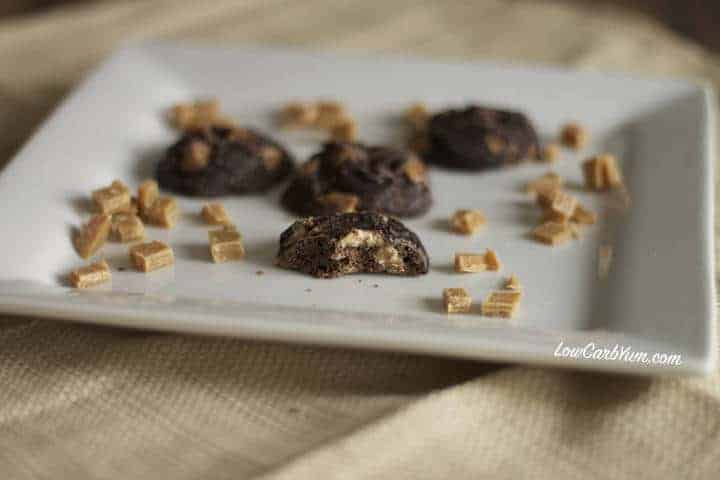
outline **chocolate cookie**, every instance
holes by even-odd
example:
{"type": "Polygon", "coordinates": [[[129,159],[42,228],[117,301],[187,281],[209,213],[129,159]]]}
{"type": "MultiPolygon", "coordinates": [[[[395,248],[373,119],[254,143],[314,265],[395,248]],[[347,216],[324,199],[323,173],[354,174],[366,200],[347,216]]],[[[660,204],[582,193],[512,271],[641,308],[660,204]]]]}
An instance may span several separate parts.
{"type": "Polygon", "coordinates": [[[233,193],[237,194],[264,191],[288,175],[293,167],[293,160],[290,154],[279,144],[268,137],[250,129],[213,127],[186,132],[175,144],[170,147],[157,167],[156,178],[163,188],[183,194],[202,196],[218,196],[233,193]]]}
{"type": "Polygon", "coordinates": [[[331,278],[353,273],[385,273],[401,275],[416,275],[428,273],[429,259],[424,247],[415,233],[409,230],[399,221],[381,214],[369,212],[338,214],[319,217],[311,217],[297,221],[281,234],[277,263],[280,266],[301,271],[317,277],[331,278]]]}
{"type": "Polygon", "coordinates": [[[431,116],[428,123],[425,137],[427,149],[422,155],[428,162],[459,169],[474,170],[491,169],[518,163],[529,158],[537,159],[540,151],[537,133],[527,117],[521,113],[473,106],[462,109],[444,111],[431,116]]]}
{"type": "Polygon", "coordinates": [[[325,144],[322,150],[310,158],[302,167],[283,195],[282,202],[289,209],[301,215],[322,215],[341,212],[364,211],[376,211],[398,216],[415,216],[426,212],[433,203],[427,179],[425,165],[414,153],[400,149],[378,146],[367,146],[359,143],[341,142],[331,142],[325,144]]]}

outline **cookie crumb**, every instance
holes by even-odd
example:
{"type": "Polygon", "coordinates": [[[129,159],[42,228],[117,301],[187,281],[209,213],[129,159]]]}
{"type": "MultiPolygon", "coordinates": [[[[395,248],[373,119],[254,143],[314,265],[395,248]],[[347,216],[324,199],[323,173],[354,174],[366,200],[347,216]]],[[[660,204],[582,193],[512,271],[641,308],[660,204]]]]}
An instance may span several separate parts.
{"type": "Polygon", "coordinates": [[[72,271],[69,277],[69,281],[72,287],[80,289],[88,288],[94,286],[107,282],[111,280],[111,274],[109,266],[105,260],[100,261],[92,264],[72,271]]]}
{"type": "Polygon", "coordinates": [[[535,228],[532,232],[533,237],[540,242],[555,246],[565,243],[570,239],[571,233],[566,224],[556,222],[548,221],[535,228]]]}
{"type": "Polygon", "coordinates": [[[555,163],[559,159],[560,155],[560,147],[555,143],[549,143],[544,146],[542,150],[541,156],[542,160],[548,163],[555,163]]]}
{"type": "Polygon", "coordinates": [[[451,216],[450,223],[451,230],[457,233],[468,235],[472,235],[482,227],[486,223],[486,219],[483,213],[479,210],[458,210],[451,216]]]}
{"type": "Polygon", "coordinates": [[[129,209],[131,205],[131,198],[129,189],[122,181],[114,180],[111,185],[92,192],[92,198],[98,212],[102,214],[110,214],[129,209]]]}
{"type": "Polygon", "coordinates": [[[129,252],[131,261],[135,268],[139,271],[147,273],[174,264],[174,254],[172,249],[165,243],[158,241],[152,241],[150,242],[136,245],[130,248],[129,252]]]}
{"type": "Polygon", "coordinates": [[[560,137],[562,144],[569,148],[577,150],[581,149],[586,145],[589,140],[589,134],[587,130],[579,124],[574,122],[563,125],[561,130],[560,137]]]}
{"type": "Polygon", "coordinates": [[[74,244],[77,251],[81,258],[86,259],[90,257],[102,247],[106,242],[111,230],[111,215],[107,214],[100,214],[91,218],[88,223],[83,226],[74,238],[74,244]]]}
{"type": "Polygon", "coordinates": [[[227,212],[222,204],[218,202],[212,202],[207,204],[203,205],[201,212],[202,218],[210,225],[224,225],[228,226],[233,224],[227,212]]]}
{"type": "Polygon", "coordinates": [[[448,313],[465,313],[469,312],[472,304],[472,298],[464,288],[447,288],[443,290],[443,300],[445,311],[448,313]]]}
{"type": "Polygon", "coordinates": [[[242,236],[235,228],[226,226],[222,229],[208,232],[210,251],[212,258],[215,263],[220,263],[242,259],[245,255],[245,250],[242,241],[242,236]]]}

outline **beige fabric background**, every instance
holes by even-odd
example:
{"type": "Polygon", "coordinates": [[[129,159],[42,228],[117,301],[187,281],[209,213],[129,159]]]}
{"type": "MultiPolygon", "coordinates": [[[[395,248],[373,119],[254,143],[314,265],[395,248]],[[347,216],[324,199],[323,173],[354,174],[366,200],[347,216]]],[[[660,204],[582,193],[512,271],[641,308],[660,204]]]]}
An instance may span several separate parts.
{"type": "MultiPolygon", "coordinates": [[[[439,479],[595,478],[612,479],[660,478],[717,479],[720,473],[720,378],[716,375],[706,379],[640,379],[518,367],[500,367],[455,360],[126,331],[33,319],[1,318],[0,323],[0,479],[264,478],[269,479],[342,478],[439,479]]],[[[524,2],[447,2],[435,4],[389,0],[348,3],[337,1],[186,1],[111,2],[0,23],[0,162],[4,162],[56,102],[87,71],[124,41],[158,37],[296,45],[347,50],[407,52],[441,58],[495,59],[557,63],[581,68],[631,70],[652,74],[677,74],[720,82],[720,60],[650,21],[614,10],[580,10],[567,5],[524,2]]]]}

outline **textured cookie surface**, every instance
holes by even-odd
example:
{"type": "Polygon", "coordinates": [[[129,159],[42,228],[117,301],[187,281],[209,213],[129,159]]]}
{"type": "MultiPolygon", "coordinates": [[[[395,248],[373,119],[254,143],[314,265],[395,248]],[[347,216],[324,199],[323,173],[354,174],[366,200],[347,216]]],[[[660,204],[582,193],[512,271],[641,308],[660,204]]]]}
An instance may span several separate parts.
{"type": "Polygon", "coordinates": [[[521,113],[473,106],[462,109],[443,111],[432,116],[427,126],[427,149],[424,153],[424,157],[428,162],[454,168],[473,170],[491,169],[516,164],[526,159],[536,159],[540,153],[537,133],[527,117],[521,113]]]}
{"type": "Polygon", "coordinates": [[[340,212],[371,211],[386,213],[396,216],[415,216],[427,212],[432,202],[424,164],[414,153],[400,149],[378,146],[368,146],[358,143],[331,142],[324,145],[323,149],[304,164],[284,194],[282,200],[286,208],[301,215],[323,215],[340,212]]]}
{"type": "Polygon", "coordinates": [[[424,247],[416,234],[409,230],[399,221],[378,213],[364,212],[329,215],[320,217],[311,217],[297,221],[281,234],[277,262],[279,266],[300,271],[317,277],[331,278],[353,273],[385,273],[401,275],[418,275],[427,273],[429,266],[429,259],[424,247]]]}
{"type": "Polygon", "coordinates": [[[156,169],[156,177],[160,185],[165,189],[186,195],[213,196],[264,191],[288,175],[293,167],[292,157],[280,144],[254,130],[239,128],[222,128],[214,127],[186,132],[177,142],[170,147],[156,169]]]}

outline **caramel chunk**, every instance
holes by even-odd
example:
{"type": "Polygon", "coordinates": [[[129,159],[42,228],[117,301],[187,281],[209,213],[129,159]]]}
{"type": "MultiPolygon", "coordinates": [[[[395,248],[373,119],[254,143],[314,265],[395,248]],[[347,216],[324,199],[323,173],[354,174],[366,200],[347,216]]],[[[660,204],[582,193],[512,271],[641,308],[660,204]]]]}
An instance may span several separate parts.
{"type": "Polygon", "coordinates": [[[245,255],[245,250],[242,241],[242,235],[233,227],[225,227],[222,229],[208,232],[210,251],[212,258],[215,263],[221,263],[223,262],[242,259],[245,255]]]}
{"type": "Polygon", "coordinates": [[[109,266],[105,260],[103,260],[72,271],[69,276],[69,281],[72,287],[82,289],[92,287],[107,282],[111,280],[111,274],[109,266]]]}
{"type": "Polygon", "coordinates": [[[415,131],[423,131],[426,129],[430,114],[426,106],[423,102],[418,102],[411,105],[405,112],[405,118],[415,131]]]}
{"type": "Polygon", "coordinates": [[[589,190],[598,191],[603,191],[609,189],[617,189],[623,186],[622,176],[617,164],[615,156],[608,154],[600,154],[585,161],[582,166],[586,186],[589,190]]]}
{"type": "Polygon", "coordinates": [[[292,102],[285,105],[281,110],[278,117],[281,126],[287,128],[299,128],[312,126],[316,124],[318,120],[318,109],[315,104],[311,104],[299,102],[292,102]]]}
{"type": "Polygon", "coordinates": [[[554,246],[562,244],[569,240],[571,235],[571,232],[566,224],[548,221],[537,227],[532,231],[532,236],[539,241],[554,246]]]}
{"type": "Polygon", "coordinates": [[[145,235],[145,231],[143,223],[137,215],[129,213],[119,213],[112,216],[111,231],[114,238],[123,243],[142,240],[145,235]]]}
{"type": "Polygon", "coordinates": [[[514,290],[521,290],[521,285],[518,278],[515,274],[513,274],[505,280],[504,287],[505,289],[514,290]]]}
{"type": "Polygon", "coordinates": [[[540,177],[527,183],[526,188],[526,193],[539,194],[542,192],[549,192],[563,187],[564,181],[559,175],[553,172],[548,172],[540,177]]]}
{"type": "Polygon", "coordinates": [[[582,205],[578,204],[575,208],[574,212],[570,218],[570,221],[579,224],[591,225],[597,223],[597,215],[584,207],[582,205]]]}
{"type": "Polygon", "coordinates": [[[473,234],[485,224],[486,220],[484,214],[479,210],[457,210],[450,219],[450,227],[454,232],[469,235],[473,234]]]}
{"type": "Polygon", "coordinates": [[[407,160],[403,166],[404,173],[412,183],[425,183],[427,175],[426,173],[427,169],[425,164],[420,159],[413,155],[409,160],[407,160]]]}
{"type": "Polygon", "coordinates": [[[119,180],[114,180],[110,186],[99,189],[92,192],[92,198],[99,212],[103,214],[111,214],[130,207],[131,201],[130,192],[127,186],[119,180]]]}
{"type": "Polygon", "coordinates": [[[613,257],[613,253],[612,246],[608,245],[602,245],[598,247],[598,276],[600,279],[604,279],[608,276],[611,266],[613,257]]]}
{"type": "Polygon", "coordinates": [[[236,125],[235,122],[221,114],[219,101],[214,98],[209,100],[202,100],[190,103],[177,104],[170,109],[168,113],[168,121],[172,126],[181,130],[190,130],[207,128],[213,126],[220,126],[230,128],[236,125]]]}
{"type": "Polygon", "coordinates": [[[131,261],[134,266],[138,271],[145,272],[150,272],[174,264],[174,255],[172,249],[164,243],[159,241],[152,241],[150,242],[136,245],[130,248],[129,252],[131,261]]]}
{"type": "Polygon", "coordinates": [[[90,257],[105,244],[109,235],[111,228],[111,215],[107,214],[93,216],[88,223],[83,226],[75,237],[74,241],[75,247],[80,257],[86,259],[90,257]]]}
{"type": "Polygon", "coordinates": [[[493,292],[481,303],[481,311],[482,315],[487,316],[512,317],[516,311],[521,295],[521,291],[517,290],[505,290],[493,292]]]}
{"type": "Polygon", "coordinates": [[[456,253],[454,267],[456,272],[463,273],[473,273],[486,271],[488,268],[484,254],[464,253],[456,253]]]}
{"type": "Polygon", "coordinates": [[[210,146],[205,142],[201,140],[192,140],[185,148],[180,165],[181,170],[188,172],[196,172],[204,170],[208,166],[211,150],[210,146]]]}
{"type": "Polygon", "coordinates": [[[152,205],[146,215],[146,219],[150,224],[166,228],[172,228],[175,224],[179,216],[179,211],[176,200],[170,197],[159,197],[152,205]]]}
{"type": "Polygon", "coordinates": [[[357,124],[351,119],[347,118],[338,121],[338,122],[330,127],[330,135],[332,140],[346,142],[350,142],[355,140],[357,136],[357,124]]]}
{"type": "Polygon", "coordinates": [[[159,196],[159,188],[158,183],[154,180],[146,180],[139,185],[137,201],[140,214],[144,216],[149,212],[152,206],[159,196]]]}
{"type": "MultiPolygon", "coordinates": [[[[566,221],[573,215],[578,204],[577,199],[560,190],[553,190],[547,198],[548,202],[547,207],[549,211],[566,221]]],[[[544,198],[544,195],[540,195],[537,199],[544,198]]]]}
{"type": "Polygon", "coordinates": [[[318,198],[318,202],[329,207],[338,212],[347,213],[355,212],[359,203],[359,197],[353,194],[350,194],[338,192],[330,192],[318,198]]]}
{"type": "Polygon", "coordinates": [[[227,212],[222,204],[218,202],[212,202],[214,203],[205,204],[202,208],[201,214],[203,219],[210,225],[231,225],[232,222],[227,212]]]}
{"type": "Polygon", "coordinates": [[[578,150],[583,148],[587,143],[589,139],[589,134],[585,128],[576,123],[568,123],[561,128],[560,138],[561,142],[567,147],[578,150]]]}
{"type": "Polygon", "coordinates": [[[337,101],[324,100],[316,102],[317,114],[316,125],[322,128],[330,129],[348,118],[346,110],[343,104],[337,101]]]}
{"type": "Polygon", "coordinates": [[[549,143],[544,146],[542,150],[542,160],[548,163],[554,163],[559,159],[560,155],[560,148],[557,144],[553,143],[549,143]]]}
{"type": "Polygon", "coordinates": [[[445,311],[448,313],[465,313],[469,312],[472,304],[472,298],[464,288],[447,288],[443,290],[443,300],[445,311]]]}
{"type": "Polygon", "coordinates": [[[491,250],[492,249],[487,249],[484,255],[485,260],[487,267],[488,271],[499,271],[501,267],[501,263],[495,251],[491,250]]]}
{"type": "Polygon", "coordinates": [[[263,161],[263,164],[266,169],[271,171],[276,169],[280,166],[282,158],[282,152],[277,148],[273,146],[269,145],[265,145],[260,149],[259,154],[263,161]]]}

